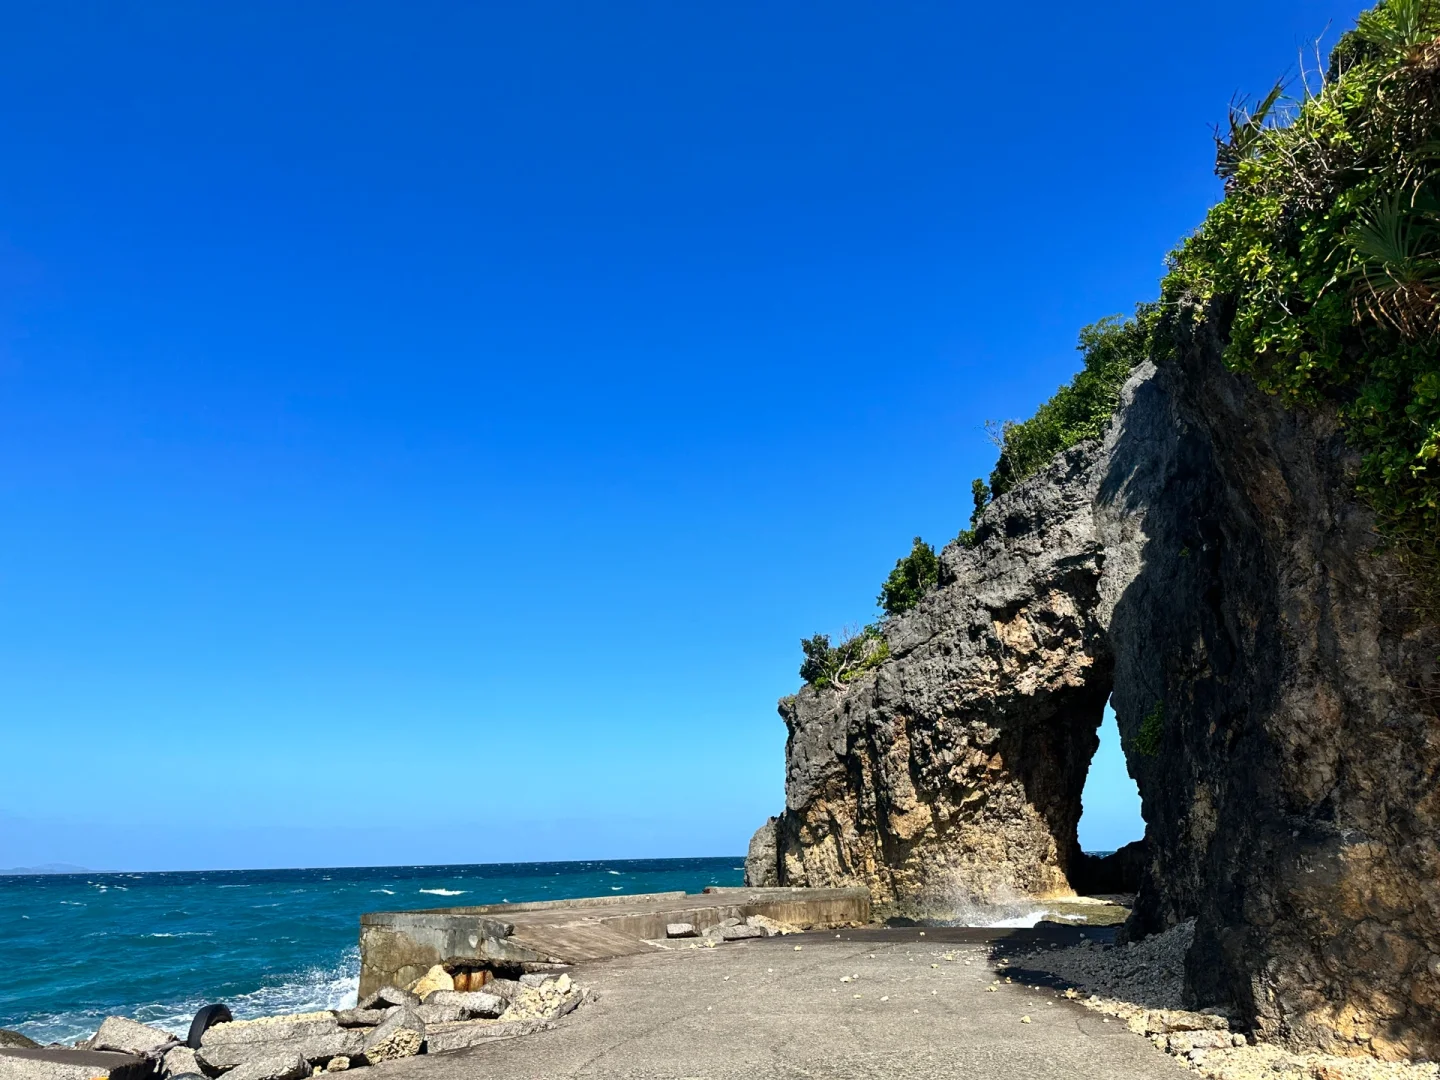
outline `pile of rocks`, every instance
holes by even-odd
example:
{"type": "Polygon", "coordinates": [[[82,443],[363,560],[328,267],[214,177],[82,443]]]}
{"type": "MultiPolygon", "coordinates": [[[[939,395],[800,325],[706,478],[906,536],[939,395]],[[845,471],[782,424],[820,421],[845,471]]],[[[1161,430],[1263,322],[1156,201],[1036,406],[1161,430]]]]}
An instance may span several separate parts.
{"type": "Polygon", "coordinates": [[[218,1023],[203,1031],[196,1046],[185,1045],[169,1033],[120,1017],[108,1018],[94,1037],[80,1045],[87,1049],[120,1051],[154,1060],[157,1074],[165,1080],[223,1077],[227,1080],[298,1080],[323,1073],[333,1073],[425,1053],[442,1053],[546,1029],[591,996],[566,974],[530,973],[516,980],[490,979],[481,991],[455,991],[452,978],[438,965],[408,989],[384,986],[352,1008],[218,1023]]]}
{"type": "Polygon", "coordinates": [[[742,920],[738,918],[728,918],[699,932],[691,923],[667,923],[666,932],[667,939],[699,939],[693,943],[698,947],[712,947],[725,942],[799,933],[804,931],[799,927],[757,915],[742,920]]]}

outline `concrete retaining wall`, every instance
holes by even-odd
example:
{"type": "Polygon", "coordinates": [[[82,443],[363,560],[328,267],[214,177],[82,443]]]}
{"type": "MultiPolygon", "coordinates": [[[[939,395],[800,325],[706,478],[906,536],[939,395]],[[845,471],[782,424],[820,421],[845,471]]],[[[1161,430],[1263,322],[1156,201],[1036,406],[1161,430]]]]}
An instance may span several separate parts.
{"type": "Polygon", "coordinates": [[[866,889],[713,888],[695,896],[679,892],[555,901],[365,914],[361,921],[361,997],[385,985],[408,986],[436,964],[456,969],[577,963],[651,951],[670,923],[689,922],[700,932],[727,919],[758,915],[804,928],[867,924],[871,920],[870,895],[866,889]]]}

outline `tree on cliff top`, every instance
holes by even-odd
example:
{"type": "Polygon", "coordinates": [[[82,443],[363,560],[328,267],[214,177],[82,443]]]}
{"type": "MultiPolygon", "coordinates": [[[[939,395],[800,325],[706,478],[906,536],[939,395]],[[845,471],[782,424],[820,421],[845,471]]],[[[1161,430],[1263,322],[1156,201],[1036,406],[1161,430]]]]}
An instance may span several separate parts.
{"type": "Polygon", "coordinates": [[[939,582],[939,562],[933,547],[916,536],[909,554],[896,562],[895,566],[883,584],[877,602],[887,615],[898,615],[915,607],[926,592],[939,582]]]}

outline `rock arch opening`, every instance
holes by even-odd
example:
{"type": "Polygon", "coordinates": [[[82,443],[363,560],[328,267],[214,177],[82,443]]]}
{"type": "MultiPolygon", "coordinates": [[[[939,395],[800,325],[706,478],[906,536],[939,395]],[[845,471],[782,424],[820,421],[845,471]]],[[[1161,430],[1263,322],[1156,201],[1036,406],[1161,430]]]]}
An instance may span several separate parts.
{"type": "Polygon", "coordinates": [[[1099,732],[1099,745],[1091,761],[1082,793],[1082,807],[1078,827],[1078,840],[1083,853],[1100,856],[1108,855],[1144,837],[1145,829],[1138,786],[1129,771],[1112,703],[1107,703],[1099,732]]]}

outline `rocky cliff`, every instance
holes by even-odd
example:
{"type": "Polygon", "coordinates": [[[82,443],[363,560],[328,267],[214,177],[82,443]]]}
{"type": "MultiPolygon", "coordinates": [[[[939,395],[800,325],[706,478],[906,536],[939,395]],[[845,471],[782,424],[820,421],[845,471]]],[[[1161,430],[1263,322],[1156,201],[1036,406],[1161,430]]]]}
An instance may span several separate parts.
{"type": "MultiPolygon", "coordinates": [[[[779,706],[788,728],[785,811],[774,825],[778,881],[789,884],[866,883],[880,908],[905,915],[960,899],[994,900],[1066,893],[1085,776],[1111,682],[1111,658],[1096,611],[1103,557],[1092,518],[1101,448],[1088,444],[1062,455],[1046,472],[991,508],[974,547],[951,544],[941,555],[941,584],[915,610],[885,626],[892,657],[872,674],[842,687],[806,688],[779,706]]],[[[770,872],[757,865],[752,872],[758,880],[770,872]]]]}
{"type": "Polygon", "coordinates": [[[1113,700],[1129,766],[1141,791],[1148,857],[1129,934],[1138,938],[1192,916],[1198,922],[1187,964],[1187,993],[1196,1006],[1225,1005],[1264,1035],[1333,1051],[1440,1057],[1440,638],[1435,615],[1373,533],[1371,514],[1353,497],[1356,462],[1328,411],[1283,408],[1221,363],[1221,333],[1205,319],[1164,364],[1138,367],[1105,438],[1076,446],[984,510],[973,545],[945,548],[940,583],[916,609],[884,625],[891,658],[846,687],[805,688],[779,706],[788,728],[785,811],[758,832],[746,872],[755,884],[868,885],[882,912],[925,916],[967,901],[1067,894],[1077,875],[1080,796],[1105,701],[1113,700]]]}

